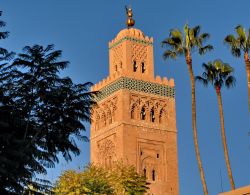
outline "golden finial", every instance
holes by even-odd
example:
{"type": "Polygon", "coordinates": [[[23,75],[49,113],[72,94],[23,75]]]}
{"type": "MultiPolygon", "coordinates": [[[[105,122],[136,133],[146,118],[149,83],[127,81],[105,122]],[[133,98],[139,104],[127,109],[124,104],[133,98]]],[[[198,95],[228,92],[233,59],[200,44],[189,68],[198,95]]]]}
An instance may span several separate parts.
{"type": "Polygon", "coordinates": [[[130,6],[129,9],[126,5],[125,7],[127,15],[127,19],[126,24],[128,28],[133,27],[135,23],[134,19],[133,18],[132,8],[130,6]]]}

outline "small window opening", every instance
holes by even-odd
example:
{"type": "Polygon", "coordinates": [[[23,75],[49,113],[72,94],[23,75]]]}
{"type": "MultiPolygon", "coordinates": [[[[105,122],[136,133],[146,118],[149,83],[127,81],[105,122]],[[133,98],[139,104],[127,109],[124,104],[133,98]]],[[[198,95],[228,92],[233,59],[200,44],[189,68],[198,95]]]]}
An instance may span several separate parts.
{"type": "Polygon", "coordinates": [[[141,120],[145,120],[146,118],[146,112],[144,106],[141,110],[141,120]]]}
{"type": "Polygon", "coordinates": [[[142,73],[145,73],[146,70],[144,62],[142,62],[141,65],[141,69],[142,73]]]}
{"type": "Polygon", "coordinates": [[[155,181],[156,175],[154,168],[152,171],[152,180],[155,181]]]}
{"type": "Polygon", "coordinates": [[[143,171],[143,175],[146,179],[146,168],[144,168],[143,171]]]}
{"type": "Polygon", "coordinates": [[[159,158],[159,154],[157,154],[157,158],[159,158]]]}
{"type": "Polygon", "coordinates": [[[161,110],[159,116],[159,123],[163,123],[164,121],[164,112],[165,111],[161,110]]]}
{"type": "Polygon", "coordinates": [[[122,62],[120,62],[120,67],[122,70],[122,62]]]}
{"type": "Polygon", "coordinates": [[[134,114],[135,116],[135,112],[134,107],[131,111],[131,119],[134,119],[135,118],[134,114]]]}
{"type": "Polygon", "coordinates": [[[155,110],[151,109],[150,114],[151,122],[155,122],[155,116],[154,111],[155,110]]]}
{"type": "Polygon", "coordinates": [[[115,71],[117,71],[117,65],[115,65],[115,71]]]}
{"type": "Polygon", "coordinates": [[[143,155],[143,152],[141,150],[140,154],[143,155]]]}
{"type": "Polygon", "coordinates": [[[135,62],[137,61],[134,61],[133,66],[133,71],[136,72],[138,67],[137,63],[135,62]]]}

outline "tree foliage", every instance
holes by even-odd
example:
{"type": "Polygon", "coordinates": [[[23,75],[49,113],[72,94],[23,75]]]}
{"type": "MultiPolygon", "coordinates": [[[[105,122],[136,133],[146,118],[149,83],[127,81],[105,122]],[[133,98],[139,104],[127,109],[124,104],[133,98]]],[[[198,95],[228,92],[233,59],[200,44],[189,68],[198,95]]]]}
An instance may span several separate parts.
{"type": "Polygon", "coordinates": [[[212,61],[214,62],[203,63],[203,67],[204,71],[202,74],[202,76],[197,76],[196,79],[206,86],[209,84],[210,84],[217,90],[219,90],[224,86],[228,88],[230,88],[234,86],[236,81],[235,77],[232,75],[233,69],[229,64],[225,63],[218,59],[216,60],[212,61]]]}
{"type": "Polygon", "coordinates": [[[26,46],[23,50],[11,64],[5,63],[0,66],[0,85],[1,89],[0,98],[0,112],[2,116],[0,124],[3,126],[0,133],[0,151],[1,155],[0,160],[0,186],[1,190],[17,192],[18,193],[22,192],[24,188],[30,184],[37,185],[37,182],[32,182],[32,178],[37,174],[46,174],[46,168],[51,168],[58,161],[58,154],[61,153],[66,160],[71,160],[71,154],[78,155],[80,151],[75,142],[75,138],[85,141],[89,140],[83,133],[85,121],[89,121],[90,117],[90,108],[93,103],[93,94],[88,91],[92,83],[78,84],[74,84],[69,77],[62,77],[59,75],[60,71],[66,68],[69,63],[68,61],[58,61],[62,53],[60,50],[54,50],[54,45],[49,45],[45,47],[38,45],[26,46]]]}
{"type": "Polygon", "coordinates": [[[149,183],[146,182],[146,178],[137,173],[133,166],[126,166],[120,162],[115,164],[111,167],[109,169],[94,165],[90,165],[85,168],[83,172],[78,172],[71,170],[65,171],[60,177],[56,184],[55,193],[59,195],[68,194],[76,195],[79,194],[87,194],[92,195],[97,194],[110,195],[114,194],[115,195],[143,195],[147,191],[149,183]]]}
{"type": "Polygon", "coordinates": [[[236,36],[232,34],[227,35],[224,40],[224,43],[229,46],[231,51],[232,55],[236,57],[240,57],[241,55],[241,51],[243,51],[243,53],[248,53],[250,49],[250,30],[249,28],[247,33],[243,27],[244,26],[239,25],[235,27],[235,29],[237,36],[236,36]]]}
{"type": "Polygon", "coordinates": [[[190,28],[187,24],[184,26],[184,30],[183,34],[179,29],[174,29],[170,30],[170,32],[169,37],[162,41],[162,47],[165,47],[166,49],[163,55],[164,59],[169,58],[175,59],[179,56],[186,56],[197,50],[198,50],[199,54],[203,55],[204,54],[208,51],[212,50],[213,46],[208,44],[204,46],[204,42],[211,36],[207,33],[200,33],[200,31],[201,27],[199,25],[192,28],[190,28]]]}

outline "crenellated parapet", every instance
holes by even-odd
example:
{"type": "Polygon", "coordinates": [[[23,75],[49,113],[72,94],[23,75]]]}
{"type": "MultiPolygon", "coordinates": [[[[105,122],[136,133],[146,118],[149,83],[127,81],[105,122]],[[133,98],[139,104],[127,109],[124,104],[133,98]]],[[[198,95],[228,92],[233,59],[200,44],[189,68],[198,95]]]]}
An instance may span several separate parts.
{"type": "MultiPolygon", "coordinates": [[[[112,75],[105,78],[96,84],[91,87],[91,90],[94,91],[98,91],[117,80],[117,79],[121,77],[125,77],[125,74],[118,72],[117,72],[112,75]]],[[[170,87],[174,87],[175,86],[174,82],[174,79],[170,78],[171,79],[167,79],[167,77],[162,77],[162,78],[158,75],[157,75],[154,80],[150,80],[151,84],[152,83],[163,85],[166,85],[170,87]]],[[[139,79],[134,79],[137,80],[139,79]]]]}
{"type": "Polygon", "coordinates": [[[173,78],[169,80],[165,77],[161,78],[162,77],[158,76],[152,81],[147,81],[121,76],[123,75],[116,74],[118,75],[113,75],[113,77],[108,77],[92,87],[92,91],[98,91],[101,93],[97,96],[96,100],[99,101],[107,97],[117,91],[123,89],[127,89],[131,91],[141,92],[152,95],[168,97],[173,98],[175,97],[174,82],[173,78]]]}
{"type": "Polygon", "coordinates": [[[151,37],[145,36],[143,32],[141,30],[133,28],[129,28],[131,29],[124,29],[120,31],[116,37],[116,38],[109,42],[109,49],[110,49],[118,45],[124,41],[126,40],[138,43],[141,43],[147,45],[152,45],[153,43],[153,38],[151,37]]]}

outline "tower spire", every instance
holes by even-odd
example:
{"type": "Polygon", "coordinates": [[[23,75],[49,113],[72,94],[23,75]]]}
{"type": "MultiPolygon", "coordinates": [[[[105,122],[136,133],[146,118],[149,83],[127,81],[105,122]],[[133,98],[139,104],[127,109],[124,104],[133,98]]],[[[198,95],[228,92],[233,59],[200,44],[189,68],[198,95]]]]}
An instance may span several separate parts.
{"type": "Polygon", "coordinates": [[[135,22],[135,20],[133,18],[133,14],[131,4],[130,7],[125,6],[126,11],[127,15],[127,21],[126,22],[127,28],[130,28],[134,26],[135,22]]]}

